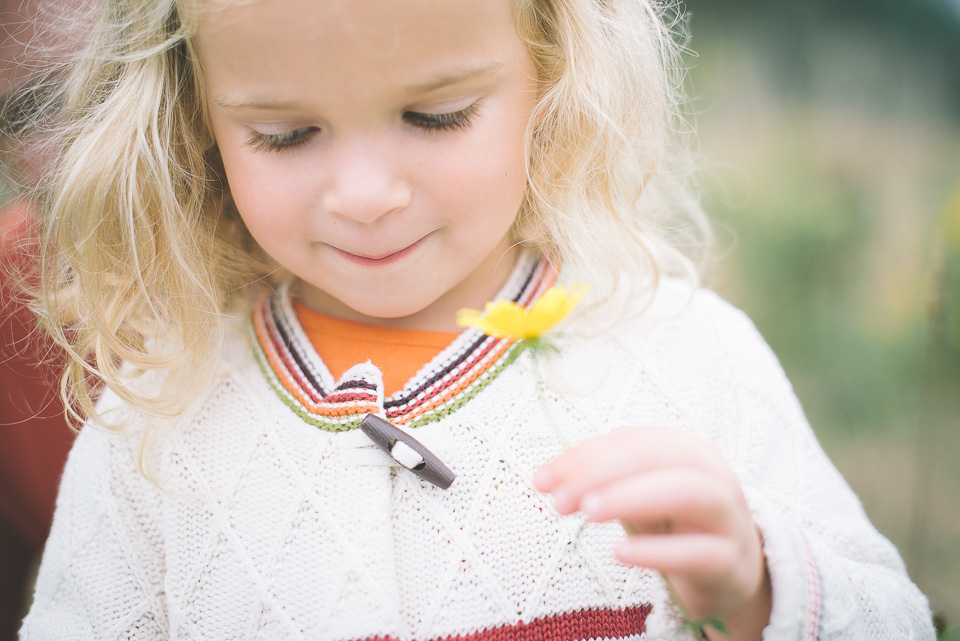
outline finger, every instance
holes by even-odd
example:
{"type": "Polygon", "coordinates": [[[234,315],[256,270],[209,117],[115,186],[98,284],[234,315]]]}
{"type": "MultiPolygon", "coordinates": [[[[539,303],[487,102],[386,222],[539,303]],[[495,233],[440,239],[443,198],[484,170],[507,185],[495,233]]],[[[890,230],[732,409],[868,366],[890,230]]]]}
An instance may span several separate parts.
{"type": "Polygon", "coordinates": [[[619,543],[615,549],[616,558],[626,564],[654,569],[666,574],[677,573],[697,576],[701,582],[708,583],[714,579],[721,579],[731,574],[739,561],[736,546],[726,538],[707,534],[675,534],[671,535],[641,535],[631,536],[619,543]]]}
{"type": "Polygon", "coordinates": [[[601,460],[611,476],[619,476],[634,468],[639,454],[645,446],[642,436],[643,428],[621,430],[590,439],[569,449],[539,470],[534,477],[534,482],[540,491],[549,492],[561,484],[568,484],[577,470],[585,465],[593,466],[596,462],[601,460]]]}
{"type": "Polygon", "coordinates": [[[562,513],[569,513],[575,510],[585,492],[624,477],[667,467],[690,467],[711,470],[730,479],[733,475],[714,446],[697,435],[675,428],[644,427],[621,430],[589,440],[567,451],[535,474],[533,483],[540,491],[553,493],[556,507],[562,513]]]}
{"type": "Polygon", "coordinates": [[[718,455],[714,447],[704,439],[690,432],[677,428],[647,427],[637,427],[616,431],[590,439],[568,450],[542,468],[535,478],[538,488],[548,492],[558,485],[563,484],[573,489],[598,485],[628,474],[663,468],[687,465],[697,467],[711,466],[718,455]]]}
{"type": "Polygon", "coordinates": [[[699,531],[704,532],[726,533],[732,520],[739,514],[747,514],[747,508],[738,487],[719,482],[713,475],[691,468],[671,468],[620,479],[600,488],[592,490],[583,496],[579,506],[590,521],[622,520],[629,522],[639,533],[660,531],[665,523],[671,522],[675,532],[699,531]]]}

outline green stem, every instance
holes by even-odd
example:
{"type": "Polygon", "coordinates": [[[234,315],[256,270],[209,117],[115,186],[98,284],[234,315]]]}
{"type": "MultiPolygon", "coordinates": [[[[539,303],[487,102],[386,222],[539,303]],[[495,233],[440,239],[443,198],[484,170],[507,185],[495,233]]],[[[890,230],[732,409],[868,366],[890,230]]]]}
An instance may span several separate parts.
{"type": "Polygon", "coordinates": [[[525,349],[529,350],[534,366],[536,394],[545,418],[557,437],[562,449],[566,450],[572,445],[564,435],[553,415],[545,395],[545,381],[542,373],[540,356],[551,350],[557,350],[554,346],[539,339],[526,339],[522,343],[525,349]]]}

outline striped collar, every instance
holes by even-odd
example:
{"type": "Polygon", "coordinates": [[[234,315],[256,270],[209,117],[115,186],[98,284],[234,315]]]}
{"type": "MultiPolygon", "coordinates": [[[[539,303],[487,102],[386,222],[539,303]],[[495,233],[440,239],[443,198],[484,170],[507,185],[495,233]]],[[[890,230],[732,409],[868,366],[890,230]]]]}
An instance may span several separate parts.
{"type": "MultiPolygon", "coordinates": [[[[420,370],[399,393],[385,398],[380,370],[370,363],[359,364],[347,370],[339,382],[335,380],[307,337],[293,309],[288,285],[264,297],[252,310],[248,326],[254,356],[268,382],[280,399],[306,422],[326,431],[338,432],[357,429],[366,414],[371,413],[384,417],[395,425],[413,429],[434,422],[454,412],[472,399],[520,355],[516,339],[487,337],[478,329],[466,329],[445,349],[420,370]]],[[[539,260],[530,252],[522,256],[496,299],[512,300],[523,306],[531,305],[556,279],[556,272],[544,261],[539,260]]]]}

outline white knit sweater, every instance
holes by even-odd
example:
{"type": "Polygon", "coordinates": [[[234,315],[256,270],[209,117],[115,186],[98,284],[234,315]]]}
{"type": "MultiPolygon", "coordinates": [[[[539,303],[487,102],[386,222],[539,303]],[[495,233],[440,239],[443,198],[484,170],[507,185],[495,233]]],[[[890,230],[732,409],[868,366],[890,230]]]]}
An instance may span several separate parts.
{"type": "MultiPolygon", "coordinates": [[[[596,434],[632,425],[659,425],[694,431],[715,443],[739,475],[760,530],[773,587],[774,609],[764,638],[777,640],[858,639],[884,640],[934,639],[926,601],[907,577],[897,551],[871,527],[854,495],[823,454],[774,356],[746,318],[713,295],[667,282],[650,310],[612,337],[580,337],[574,325],[556,340],[560,353],[545,360],[469,330],[407,386],[428,388],[407,398],[384,400],[379,370],[366,363],[346,373],[339,388],[307,343],[285,300],[263,305],[243,338],[232,335],[223,347],[221,374],[188,413],[167,431],[160,488],[137,472],[142,418],[108,393],[100,406],[126,429],[122,435],[85,427],[70,453],[31,611],[22,628],[22,640],[167,639],[479,640],[672,639],[681,623],[658,573],[619,564],[610,551],[623,534],[616,524],[588,524],[581,515],[560,516],[530,482],[533,472],[570,445],[596,434]],[[413,435],[458,474],[453,486],[444,491],[417,478],[372,444],[355,423],[371,406],[413,435]]],[[[513,275],[506,294],[525,302],[549,283],[529,265],[513,275]]]]}

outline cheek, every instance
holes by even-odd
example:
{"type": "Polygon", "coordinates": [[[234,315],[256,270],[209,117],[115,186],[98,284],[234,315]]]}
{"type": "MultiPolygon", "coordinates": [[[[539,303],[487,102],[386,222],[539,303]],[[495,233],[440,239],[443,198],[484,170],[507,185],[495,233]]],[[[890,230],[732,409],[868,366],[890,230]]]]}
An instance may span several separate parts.
{"type": "Polygon", "coordinates": [[[478,131],[469,144],[462,146],[452,145],[448,153],[438,154],[424,160],[433,165],[427,172],[432,175],[435,189],[451,199],[459,200],[463,204],[475,203],[475,208],[487,208],[487,217],[515,216],[523,195],[526,178],[526,168],[522,132],[515,136],[492,135],[488,132],[478,131]]]}
{"type": "Polygon", "coordinates": [[[477,163],[470,173],[470,177],[474,182],[472,186],[473,195],[484,210],[482,215],[493,225],[502,227],[512,225],[522,201],[526,183],[525,162],[522,152],[522,144],[518,143],[514,145],[496,145],[488,151],[483,162],[477,163]]]}
{"type": "Polygon", "coordinates": [[[289,195],[299,193],[294,184],[300,179],[298,172],[285,169],[283,160],[279,155],[257,151],[248,144],[244,134],[222,123],[213,122],[213,132],[217,141],[232,199],[248,227],[253,233],[261,218],[272,218],[275,223],[281,222],[275,213],[292,209],[289,195]]]}
{"type": "Polygon", "coordinates": [[[233,167],[236,170],[227,172],[231,195],[238,212],[249,233],[265,252],[280,264],[285,264],[294,258],[300,246],[296,239],[305,238],[306,223],[303,216],[298,214],[297,208],[293,202],[283,197],[284,191],[276,181],[266,180],[262,171],[243,165],[233,167]]]}
{"type": "Polygon", "coordinates": [[[525,151],[526,123],[522,122],[518,113],[520,109],[506,109],[506,114],[499,120],[497,125],[483,135],[478,143],[482,148],[473,156],[475,160],[473,171],[479,179],[489,189],[495,189],[501,193],[501,197],[514,201],[522,196],[525,186],[527,161],[525,151]]]}
{"type": "Polygon", "coordinates": [[[232,198],[241,216],[251,232],[256,233],[256,228],[268,226],[281,227],[291,224],[301,224],[300,217],[309,211],[306,199],[302,197],[307,190],[298,172],[284,169],[276,160],[268,156],[262,159],[248,154],[231,157],[227,154],[224,158],[224,167],[232,198]]]}

